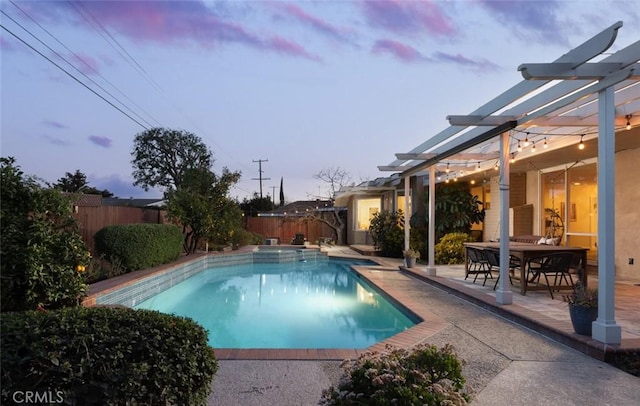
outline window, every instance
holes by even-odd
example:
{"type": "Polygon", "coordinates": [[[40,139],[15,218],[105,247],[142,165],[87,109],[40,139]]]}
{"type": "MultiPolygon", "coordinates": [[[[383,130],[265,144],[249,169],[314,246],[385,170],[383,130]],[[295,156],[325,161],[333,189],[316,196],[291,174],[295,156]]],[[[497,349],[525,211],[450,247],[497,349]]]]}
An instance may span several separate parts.
{"type": "Polygon", "coordinates": [[[374,215],[380,211],[381,207],[381,198],[367,198],[365,199],[358,199],[356,203],[356,214],[355,212],[356,219],[355,224],[356,230],[369,230],[370,222],[374,215]]]}

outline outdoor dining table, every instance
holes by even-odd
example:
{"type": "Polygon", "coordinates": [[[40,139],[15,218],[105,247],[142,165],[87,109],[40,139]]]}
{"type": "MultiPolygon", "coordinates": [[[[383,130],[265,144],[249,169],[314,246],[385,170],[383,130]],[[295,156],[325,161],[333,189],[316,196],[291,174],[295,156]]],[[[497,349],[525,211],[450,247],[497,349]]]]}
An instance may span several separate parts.
{"type": "MultiPolygon", "coordinates": [[[[572,252],[580,258],[579,267],[577,274],[584,286],[587,287],[587,273],[586,269],[588,248],[580,247],[572,247],[525,243],[509,242],[509,254],[520,259],[520,294],[525,295],[528,290],[547,290],[546,286],[529,286],[527,282],[526,273],[527,273],[526,266],[528,259],[558,252],[572,252]]],[[[480,250],[487,249],[491,249],[500,250],[500,242],[475,242],[473,243],[464,243],[464,247],[473,247],[480,250]]],[[[465,248],[465,272],[468,268],[467,251],[465,248]]]]}

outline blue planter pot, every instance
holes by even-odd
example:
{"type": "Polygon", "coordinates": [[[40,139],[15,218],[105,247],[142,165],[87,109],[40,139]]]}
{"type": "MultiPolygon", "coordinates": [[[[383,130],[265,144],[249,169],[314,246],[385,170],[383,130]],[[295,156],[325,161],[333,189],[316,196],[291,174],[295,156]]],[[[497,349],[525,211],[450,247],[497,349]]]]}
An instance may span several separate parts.
{"type": "Polygon", "coordinates": [[[571,320],[575,333],[583,335],[591,336],[592,332],[592,322],[597,319],[598,312],[598,308],[591,308],[583,307],[579,306],[569,305],[569,309],[571,320]]]}

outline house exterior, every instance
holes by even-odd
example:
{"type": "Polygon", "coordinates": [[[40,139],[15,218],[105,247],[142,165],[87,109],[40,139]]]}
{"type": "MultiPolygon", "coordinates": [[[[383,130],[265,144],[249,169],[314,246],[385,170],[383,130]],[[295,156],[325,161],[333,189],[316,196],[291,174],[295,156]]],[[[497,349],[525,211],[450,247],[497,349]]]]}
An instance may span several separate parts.
{"type": "MultiPolygon", "coordinates": [[[[640,283],[640,241],[636,237],[640,221],[639,189],[636,185],[640,150],[640,41],[607,55],[623,22],[618,22],[550,63],[519,65],[524,80],[467,115],[447,117],[450,126],[406,153],[397,153],[395,161],[378,169],[395,173],[389,179],[400,176],[395,191],[380,189],[377,193],[381,208],[384,196],[401,193],[411,197],[413,208],[426,202],[428,219],[435,217],[434,201],[436,183],[465,180],[473,185],[480,199],[487,204],[482,234],[483,240],[500,240],[502,255],[500,286],[496,292],[496,303],[505,305],[512,304],[512,294],[508,282],[508,238],[524,230],[543,236],[557,238],[561,245],[585,247],[589,249],[588,259],[597,265],[600,292],[598,320],[594,323],[593,338],[607,344],[619,344],[621,339],[620,326],[616,324],[613,288],[616,278],[640,283]],[[429,188],[429,201],[420,198],[422,188],[429,188]]],[[[344,203],[355,211],[350,216],[356,220],[367,207],[359,204],[358,194],[372,201],[375,193],[366,194],[366,188],[344,193],[344,203]]],[[[427,275],[436,276],[436,267],[433,262],[434,222],[430,220],[427,275]]],[[[358,225],[352,222],[353,241],[358,241],[358,225]]],[[[409,223],[405,223],[405,246],[408,246],[409,223]]]]}

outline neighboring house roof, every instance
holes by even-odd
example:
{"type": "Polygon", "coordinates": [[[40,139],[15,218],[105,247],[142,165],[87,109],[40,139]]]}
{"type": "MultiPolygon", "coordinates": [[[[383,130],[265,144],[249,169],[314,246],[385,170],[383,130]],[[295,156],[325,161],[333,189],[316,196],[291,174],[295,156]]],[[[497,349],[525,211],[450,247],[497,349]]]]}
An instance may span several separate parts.
{"type": "Polygon", "coordinates": [[[73,200],[73,205],[80,207],[98,207],[103,205],[103,199],[102,195],[96,194],[91,194],[73,193],[61,192],[65,195],[70,196],[73,200]]]}
{"type": "Polygon", "coordinates": [[[355,186],[342,187],[336,194],[335,205],[341,207],[347,206],[351,197],[356,196],[379,196],[388,191],[398,188],[398,186],[402,185],[403,179],[396,173],[386,177],[380,177],[373,180],[363,182],[355,186]]]}
{"type": "Polygon", "coordinates": [[[131,198],[127,199],[117,198],[103,198],[103,205],[110,206],[138,207],[140,208],[149,207],[154,207],[156,208],[164,206],[165,201],[161,198],[153,198],[137,199],[131,198]]]}

